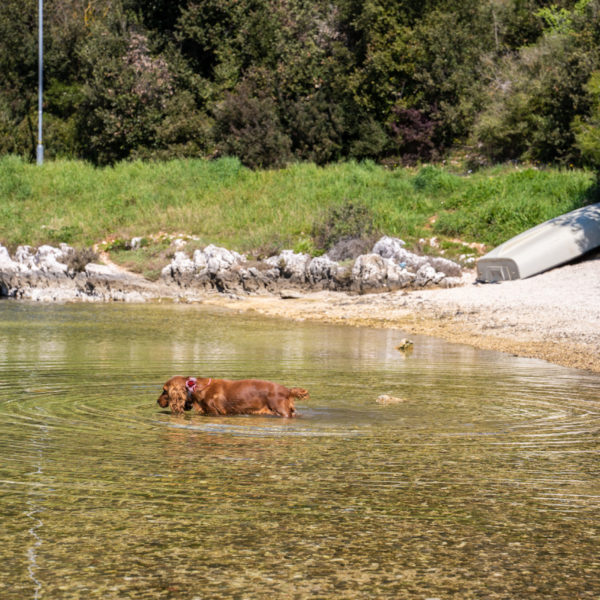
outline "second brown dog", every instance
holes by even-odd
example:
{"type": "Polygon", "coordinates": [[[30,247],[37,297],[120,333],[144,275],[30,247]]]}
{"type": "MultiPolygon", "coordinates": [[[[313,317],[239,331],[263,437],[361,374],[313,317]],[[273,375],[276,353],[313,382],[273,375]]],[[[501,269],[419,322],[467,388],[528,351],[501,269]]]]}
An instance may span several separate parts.
{"type": "Polygon", "coordinates": [[[158,404],[163,408],[169,407],[173,413],[179,414],[191,408],[202,414],[211,415],[267,414],[290,418],[296,415],[294,400],[309,397],[308,391],[303,388],[288,388],[280,384],[268,381],[252,379],[235,380],[174,376],[164,384],[162,393],[158,399],[158,404]]]}

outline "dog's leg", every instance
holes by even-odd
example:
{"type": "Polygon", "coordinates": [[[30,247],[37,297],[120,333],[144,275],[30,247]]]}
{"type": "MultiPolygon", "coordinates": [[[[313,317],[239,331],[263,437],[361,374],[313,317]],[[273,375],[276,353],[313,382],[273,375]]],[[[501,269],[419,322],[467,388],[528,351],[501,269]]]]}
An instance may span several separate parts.
{"type": "Polygon", "coordinates": [[[289,396],[285,401],[281,403],[281,405],[277,407],[275,411],[279,416],[287,418],[292,418],[296,415],[296,411],[294,405],[294,401],[292,396],[289,396]]]}
{"type": "Polygon", "coordinates": [[[210,398],[206,399],[205,398],[206,414],[215,416],[218,415],[227,415],[228,413],[225,407],[227,399],[224,395],[220,394],[219,395],[215,395],[210,398]]]}
{"type": "Polygon", "coordinates": [[[193,400],[192,399],[191,406],[194,410],[196,412],[200,414],[206,414],[206,412],[201,405],[197,400],[193,400]]]}

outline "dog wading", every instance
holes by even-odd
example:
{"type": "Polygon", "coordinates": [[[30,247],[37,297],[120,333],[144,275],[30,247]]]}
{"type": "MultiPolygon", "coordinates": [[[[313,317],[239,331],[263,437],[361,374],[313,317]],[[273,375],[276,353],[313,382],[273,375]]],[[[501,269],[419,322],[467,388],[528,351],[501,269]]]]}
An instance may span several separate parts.
{"type": "Polygon", "coordinates": [[[233,380],[174,376],[164,384],[162,393],[158,399],[158,404],[163,408],[169,407],[174,414],[179,414],[186,410],[193,409],[202,414],[209,415],[267,414],[291,418],[296,414],[294,399],[309,399],[309,392],[303,388],[288,388],[280,384],[268,381],[255,379],[233,380]]]}

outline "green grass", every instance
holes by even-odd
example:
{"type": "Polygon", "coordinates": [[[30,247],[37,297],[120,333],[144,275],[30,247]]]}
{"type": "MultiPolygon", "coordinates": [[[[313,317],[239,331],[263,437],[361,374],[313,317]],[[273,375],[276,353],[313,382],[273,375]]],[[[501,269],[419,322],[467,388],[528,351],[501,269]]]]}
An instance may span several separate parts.
{"type": "Polygon", "coordinates": [[[377,232],[400,237],[416,248],[419,238],[439,237],[446,247],[451,247],[455,238],[492,247],[538,223],[593,201],[596,187],[592,171],[498,167],[463,176],[433,165],[415,169],[387,170],[370,162],[333,164],[322,168],[311,164],[298,164],[276,171],[252,171],[243,167],[236,159],[202,160],[177,160],[166,162],[124,162],[108,168],[97,168],[80,161],[56,161],[37,166],[12,156],[0,158],[0,242],[12,248],[19,244],[66,243],[85,247],[110,237],[127,239],[164,232],[197,236],[204,243],[212,243],[257,256],[281,248],[315,249],[314,234],[332,214],[343,216],[346,205],[365,207],[377,232]]]}

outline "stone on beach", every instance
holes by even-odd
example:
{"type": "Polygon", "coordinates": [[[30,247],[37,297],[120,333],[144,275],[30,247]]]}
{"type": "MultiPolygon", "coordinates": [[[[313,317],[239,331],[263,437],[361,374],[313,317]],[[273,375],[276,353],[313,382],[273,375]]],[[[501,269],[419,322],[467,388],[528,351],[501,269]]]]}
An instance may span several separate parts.
{"type": "MultiPolygon", "coordinates": [[[[191,257],[177,245],[171,262],[162,269],[160,281],[161,290],[155,292],[154,296],[188,295],[192,296],[199,291],[213,291],[232,294],[277,294],[283,289],[296,288],[304,292],[323,290],[356,292],[361,293],[395,290],[412,287],[456,285],[447,275],[460,272],[460,267],[446,259],[418,256],[407,251],[401,239],[384,236],[374,244],[372,252],[360,255],[354,261],[338,262],[326,255],[315,257],[287,249],[262,261],[249,261],[247,257],[234,251],[211,244],[201,249],[196,249],[191,257]],[[174,290],[165,292],[171,286],[174,290]]],[[[74,250],[64,243],[58,248],[46,244],[36,249],[20,245],[12,258],[7,249],[0,246],[0,270],[5,274],[1,294],[22,297],[41,297],[38,292],[27,291],[27,286],[45,289],[63,287],[70,290],[56,296],[73,297],[88,296],[95,299],[103,285],[107,285],[111,277],[122,282],[125,276],[122,270],[103,272],[85,269],[79,274],[69,271],[68,256],[74,250]],[[90,281],[81,281],[85,278],[103,277],[104,283],[99,287],[90,281]],[[16,272],[23,276],[19,280],[15,279],[16,272]],[[44,280],[44,274],[51,279],[44,280]],[[8,281],[8,273],[13,278],[8,281]]],[[[126,291],[107,291],[109,298],[122,298],[126,291]]],[[[151,282],[147,282],[146,293],[152,297],[151,282]]],[[[135,248],[141,245],[142,238],[133,238],[135,248]]],[[[140,286],[139,276],[133,287],[140,286]]],[[[137,290],[131,297],[139,298],[137,290]]]]}

